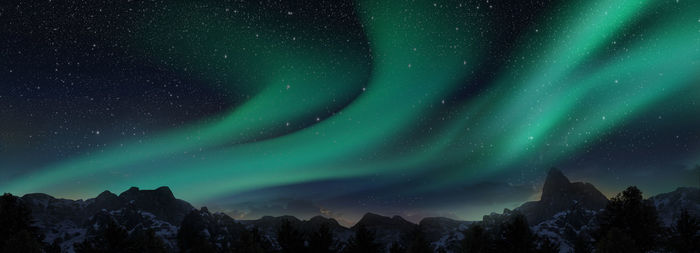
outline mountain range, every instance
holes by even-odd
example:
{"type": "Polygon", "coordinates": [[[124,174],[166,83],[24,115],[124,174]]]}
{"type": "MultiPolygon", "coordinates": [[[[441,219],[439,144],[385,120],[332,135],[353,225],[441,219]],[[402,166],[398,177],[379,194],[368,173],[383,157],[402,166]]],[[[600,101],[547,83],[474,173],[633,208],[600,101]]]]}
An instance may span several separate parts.
{"type": "MultiPolygon", "coordinates": [[[[256,220],[236,220],[223,213],[212,213],[205,207],[197,209],[187,202],[176,198],[168,187],[161,187],[154,190],[144,190],[133,187],[117,195],[106,190],[94,198],[83,200],[58,199],[46,194],[38,193],[24,195],[20,199],[31,211],[35,224],[47,244],[58,245],[62,252],[74,252],[74,245],[97,235],[110,223],[116,223],[130,233],[151,230],[163,241],[168,251],[178,252],[178,232],[183,228],[205,235],[221,247],[247,230],[256,229],[272,248],[278,248],[277,233],[282,223],[288,223],[301,233],[310,234],[324,225],[331,231],[337,248],[341,248],[360,226],[374,232],[377,242],[388,249],[391,244],[399,241],[417,229],[425,233],[425,238],[435,251],[456,252],[463,237],[462,232],[475,222],[482,224],[486,229],[497,227],[515,213],[524,214],[534,233],[559,243],[561,252],[569,252],[573,247],[573,242],[580,233],[589,233],[596,225],[596,216],[608,204],[608,199],[590,183],[572,182],[557,169],[551,169],[547,175],[540,200],[525,203],[513,210],[506,209],[501,213],[492,213],[484,216],[482,221],[462,221],[441,217],[428,217],[415,224],[398,216],[388,217],[368,212],[353,227],[343,227],[335,219],[317,216],[305,221],[292,216],[271,217],[266,216],[256,220]]],[[[696,216],[700,214],[700,188],[683,187],[668,193],[659,194],[645,200],[657,208],[662,223],[668,225],[685,209],[696,216]]]]}

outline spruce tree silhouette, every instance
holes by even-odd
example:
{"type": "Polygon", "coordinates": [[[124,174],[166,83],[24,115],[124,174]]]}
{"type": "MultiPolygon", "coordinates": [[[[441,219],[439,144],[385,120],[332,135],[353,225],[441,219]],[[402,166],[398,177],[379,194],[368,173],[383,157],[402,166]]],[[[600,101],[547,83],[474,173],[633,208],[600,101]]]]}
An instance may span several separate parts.
{"type": "Polygon", "coordinates": [[[352,238],[350,238],[344,252],[349,253],[376,253],[381,252],[383,247],[379,244],[375,242],[375,237],[374,233],[370,231],[361,223],[356,229],[355,234],[352,238]]]}
{"type": "Polygon", "coordinates": [[[102,252],[106,253],[145,252],[164,252],[163,248],[150,249],[155,251],[148,251],[147,249],[138,247],[144,245],[138,245],[134,240],[130,239],[127,231],[111,219],[108,223],[104,224],[105,227],[96,235],[87,239],[81,243],[75,245],[75,251],[78,253],[95,253],[102,252]]]}
{"type": "Polygon", "coordinates": [[[592,246],[589,238],[585,233],[581,232],[575,237],[573,244],[573,253],[591,253],[592,251],[592,246]]]}
{"type": "Polygon", "coordinates": [[[304,244],[304,239],[302,235],[299,231],[295,229],[289,220],[284,220],[280,226],[277,232],[277,240],[281,248],[282,252],[289,253],[294,253],[305,252],[306,248],[304,244]]]}
{"type": "Polygon", "coordinates": [[[639,249],[632,238],[627,234],[617,227],[613,227],[608,229],[604,237],[598,240],[596,244],[596,253],[633,253],[644,252],[639,249]]]}
{"type": "Polygon", "coordinates": [[[336,251],[330,249],[333,247],[334,241],[332,232],[327,223],[322,223],[318,230],[312,233],[309,238],[309,252],[314,253],[331,253],[336,251]]]}
{"type": "Polygon", "coordinates": [[[159,253],[166,253],[165,245],[161,238],[157,237],[154,229],[148,229],[146,230],[137,230],[133,232],[130,236],[130,240],[133,248],[138,252],[159,253]]]}
{"type": "Polygon", "coordinates": [[[501,230],[501,234],[500,239],[497,243],[497,252],[517,252],[526,253],[535,252],[536,247],[535,242],[535,237],[530,229],[525,216],[517,212],[510,220],[509,222],[505,224],[501,230]]]}
{"type": "Polygon", "coordinates": [[[206,235],[201,232],[205,230],[205,223],[199,211],[194,210],[185,216],[178,231],[177,238],[177,242],[181,252],[185,253],[192,252],[201,252],[203,253],[216,252],[216,248],[206,235]]]}
{"type": "Polygon", "coordinates": [[[234,248],[236,253],[264,253],[270,251],[265,249],[271,248],[267,243],[262,237],[262,236],[257,228],[252,228],[254,229],[242,231],[240,239],[237,244],[234,248]]]}
{"type": "Polygon", "coordinates": [[[700,252],[700,223],[695,217],[691,216],[687,210],[682,210],[681,214],[671,228],[671,235],[669,241],[669,249],[674,252],[683,253],[700,252]]]}
{"type": "Polygon", "coordinates": [[[416,226],[414,230],[410,233],[409,238],[409,242],[407,250],[408,253],[434,253],[429,243],[425,237],[425,235],[420,226],[416,226]]]}
{"type": "Polygon", "coordinates": [[[36,228],[31,225],[32,221],[31,212],[24,204],[22,204],[19,198],[10,194],[6,193],[0,199],[0,252],[14,253],[15,252],[42,252],[41,238],[38,234],[36,228]]]}
{"type": "Polygon", "coordinates": [[[658,216],[655,207],[650,204],[643,201],[642,192],[634,186],[627,187],[627,189],[613,197],[598,218],[599,224],[599,228],[594,234],[598,242],[597,251],[606,250],[600,247],[613,245],[604,240],[627,240],[623,237],[629,237],[631,244],[627,248],[631,247],[643,252],[655,251],[658,247],[663,230],[658,220],[658,216]],[[615,227],[617,231],[610,232],[615,227]]]}
{"type": "Polygon", "coordinates": [[[389,253],[406,253],[406,249],[404,247],[403,248],[399,242],[393,242],[390,247],[389,249],[389,253]]]}
{"type": "Polygon", "coordinates": [[[471,226],[467,230],[463,231],[464,237],[460,242],[461,246],[462,252],[467,253],[482,253],[491,252],[492,241],[490,237],[481,225],[476,224],[471,226]]]}

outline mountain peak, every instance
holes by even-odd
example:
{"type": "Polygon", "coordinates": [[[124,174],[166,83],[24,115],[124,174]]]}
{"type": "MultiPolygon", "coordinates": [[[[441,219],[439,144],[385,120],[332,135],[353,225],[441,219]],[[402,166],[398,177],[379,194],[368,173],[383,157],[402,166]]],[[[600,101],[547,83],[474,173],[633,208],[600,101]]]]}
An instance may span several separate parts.
{"type": "Polygon", "coordinates": [[[391,218],[377,214],[369,212],[365,214],[364,214],[360,220],[359,220],[355,226],[359,225],[357,224],[362,224],[366,226],[375,224],[384,223],[391,220],[391,218]]]}
{"type": "Polygon", "coordinates": [[[370,212],[368,212],[363,215],[362,219],[369,218],[367,219],[382,218],[388,218],[388,217],[377,214],[370,212]]]}
{"type": "Polygon", "coordinates": [[[406,220],[399,216],[388,217],[372,213],[367,213],[350,229],[356,230],[361,226],[363,226],[369,230],[374,232],[379,241],[391,242],[389,241],[398,241],[413,231],[417,226],[417,225],[406,220]]]}
{"type": "Polygon", "coordinates": [[[105,190],[96,197],[98,199],[106,199],[114,197],[116,198],[117,196],[111,192],[107,190],[105,190]]]}
{"type": "Polygon", "coordinates": [[[175,199],[174,195],[168,186],[162,186],[154,190],[157,195],[163,198],[170,199],[175,199]]]}
{"type": "Polygon", "coordinates": [[[660,215],[660,219],[666,226],[670,226],[673,222],[680,214],[684,210],[688,211],[691,215],[700,216],[700,188],[696,187],[680,187],[675,190],[667,193],[662,193],[651,197],[646,201],[655,206],[659,214],[666,214],[664,215],[660,215]]]}
{"type": "Polygon", "coordinates": [[[553,167],[548,170],[547,175],[545,182],[545,184],[550,183],[562,184],[566,183],[566,184],[570,183],[570,180],[564,175],[562,171],[557,168],[553,167]]]}
{"type": "Polygon", "coordinates": [[[318,215],[309,219],[309,222],[314,223],[319,223],[317,224],[325,223],[338,224],[338,223],[335,219],[331,218],[329,218],[319,215],[318,215]]]}
{"type": "Polygon", "coordinates": [[[329,219],[325,217],[320,215],[316,215],[309,219],[309,221],[322,221],[329,220],[329,219]]]}
{"type": "Polygon", "coordinates": [[[571,183],[567,177],[557,168],[552,168],[548,171],[546,179],[544,183],[542,195],[541,200],[546,201],[552,200],[554,199],[563,192],[569,190],[571,183]]]}
{"type": "Polygon", "coordinates": [[[137,187],[132,186],[127,190],[119,194],[119,197],[128,196],[136,194],[141,190],[137,187]]]}
{"type": "MultiPolygon", "coordinates": [[[[160,218],[173,224],[178,224],[187,213],[194,209],[189,203],[176,199],[171,190],[167,187],[163,186],[153,190],[142,190],[137,187],[132,187],[118,195],[118,200],[109,201],[111,207],[116,208],[122,205],[126,205],[136,209],[149,212],[160,218]]],[[[115,194],[107,193],[107,196],[115,194]]]]}
{"type": "Polygon", "coordinates": [[[580,182],[571,182],[559,169],[553,168],[548,171],[540,200],[526,203],[516,209],[525,215],[531,224],[536,224],[552,216],[556,213],[570,209],[576,206],[589,210],[597,211],[605,207],[608,201],[606,197],[591,184],[580,182]]]}
{"type": "Polygon", "coordinates": [[[397,215],[392,217],[388,217],[372,213],[366,213],[357,223],[353,228],[361,224],[367,227],[395,227],[400,228],[411,227],[416,225],[408,221],[397,215]]]}
{"type": "Polygon", "coordinates": [[[162,186],[154,190],[141,190],[137,187],[131,187],[127,190],[119,194],[119,197],[127,200],[132,200],[146,198],[153,200],[160,201],[170,201],[175,200],[174,194],[172,192],[167,186],[162,186]]]}

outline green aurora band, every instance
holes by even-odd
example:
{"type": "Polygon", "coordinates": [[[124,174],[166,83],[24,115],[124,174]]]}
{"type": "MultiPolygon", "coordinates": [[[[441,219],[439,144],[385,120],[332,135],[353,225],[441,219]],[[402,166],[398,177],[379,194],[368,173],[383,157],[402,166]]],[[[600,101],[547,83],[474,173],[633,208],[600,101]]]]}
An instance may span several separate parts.
{"type": "Polygon", "coordinates": [[[11,180],[1,191],[17,193],[48,191],[64,197],[85,197],[106,189],[119,191],[133,185],[147,188],[168,185],[182,198],[198,202],[262,188],[331,179],[379,176],[385,185],[393,182],[388,175],[425,176],[428,182],[410,190],[418,193],[473,182],[537,156],[544,168],[599,141],[632,118],[675,96],[695,96],[700,74],[700,26],[697,1],[606,0],[578,1],[561,6],[560,13],[546,15],[541,22],[554,23],[546,28],[532,27],[519,38],[513,60],[499,70],[496,79],[483,94],[455,105],[444,101],[477,72],[479,63],[490,57],[483,52],[491,34],[482,30],[489,22],[483,12],[451,0],[442,4],[420,1],[361,1],[356,4],[359,23],[366,35],[365,42],[333,25],[322,31],[293,20],[284,32],[274,25],[288,18],[282,14],[267,14],[256,21],[219,14],[222,6],[201,6],[185,1],[168,6],[172,9],[156,19],[160,23],[138,30],[136,45],[152,60],[170,59],[174,66],[220,87],[246,95],[244,101],[220,116],[142,140],[132,140],[97,153],[60,162],[11,180]],[[640,37],[624,37],[622,34],[639,33],[640,37]]]}

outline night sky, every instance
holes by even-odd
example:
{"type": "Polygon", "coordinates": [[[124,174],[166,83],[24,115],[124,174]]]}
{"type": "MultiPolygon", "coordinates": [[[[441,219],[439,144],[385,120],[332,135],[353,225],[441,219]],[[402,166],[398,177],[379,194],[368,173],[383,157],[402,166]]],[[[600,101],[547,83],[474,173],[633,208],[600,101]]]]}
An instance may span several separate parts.
{"type": "Polygon", "coordinates": [[[133,186],[148,189],[168,185],[178,198],[247,220],[266,215],[292,214],[304,219],[320,213],[349,224],[367,211],[416,219],[426,216],[442,216],[470,220],[538,198],[546,171],[553,166],[562,169],[571,179],[592,182],[608,196],[634,184],[649,195],[700,184],[700,94],[700,1],[688,0],[451,1],[347,0],[309,1],[23,1],[10,0],[0,2],[0,191],[19,195],[38,191],[65,198],[90,198],[105,190],[119,193],[133,186]]]}

